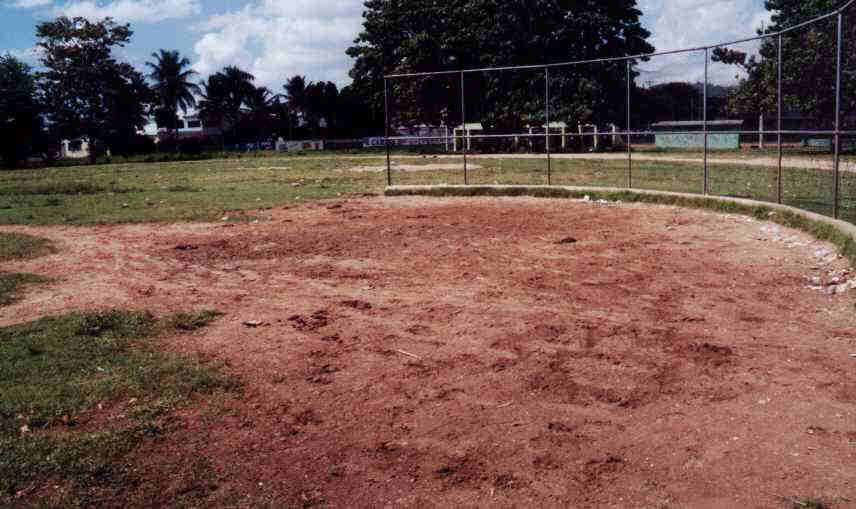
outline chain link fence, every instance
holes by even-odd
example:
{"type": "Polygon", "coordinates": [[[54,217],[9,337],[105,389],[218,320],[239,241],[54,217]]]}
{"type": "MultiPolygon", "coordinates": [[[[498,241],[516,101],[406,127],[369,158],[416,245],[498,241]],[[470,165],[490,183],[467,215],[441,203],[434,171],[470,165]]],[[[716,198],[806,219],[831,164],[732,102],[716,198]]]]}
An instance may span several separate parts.
{"type": "Polygon", "coordinates": [[[607,186],[731,196],[786,204],[856,223],[856,8],[852,1],[839,10],[785,30],[716,45],[627,57],[542,65],[389,75],[385,77],[387,176],[388,184],[497,184],[607,186]]]}

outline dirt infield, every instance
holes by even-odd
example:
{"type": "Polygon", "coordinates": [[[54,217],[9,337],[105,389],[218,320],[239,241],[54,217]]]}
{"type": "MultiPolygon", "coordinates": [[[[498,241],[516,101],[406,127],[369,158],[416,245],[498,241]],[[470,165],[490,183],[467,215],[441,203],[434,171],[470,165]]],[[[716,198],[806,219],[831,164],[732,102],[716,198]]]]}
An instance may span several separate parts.
{"type": "Polygon", "coordinates": [[[211,505],[381,506],[710,507],[783,507],[787,498],[823,497],[834,506],[853,507],[856,496],[856,292],[831,297],[809,286],[824,286],[848,268],[826,245],[801,233],[744,217],[665,207],[524,198],[472,199],[373,198],[309,204],[260,212],[258,223],[135,225],[66,228],[3,227],[56,239],[60,254],[2,266],[62,279],[46,288],[34,289],[19,303],[0,310],[0,325],[66,310],[120,305],[165,311],[216,308],[227,316],[199,335],[174,339],[171,346],[222,360],[248,383],[243,398],[186,411],[176,417],[176,438],[153,442],[140,454],[139,466],[159,488],[153,505],[192,489],[202,493],[211,505]],[[192,464],[205,457],[215,470],[215,484],[193,485],[192,464]]]}

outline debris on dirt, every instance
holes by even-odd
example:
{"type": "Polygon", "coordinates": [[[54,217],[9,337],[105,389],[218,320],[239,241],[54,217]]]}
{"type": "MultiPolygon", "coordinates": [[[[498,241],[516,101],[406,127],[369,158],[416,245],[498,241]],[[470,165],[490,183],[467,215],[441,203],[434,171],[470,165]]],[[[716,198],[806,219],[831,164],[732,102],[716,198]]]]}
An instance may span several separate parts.
{"type": "Polygon", "coordinates": [[[250,328],[254,328],[259,327],[265,324],[263,321],[259,320],[248,320],[241,323],[243,324],[243,325],[250,328]]]}
{"type": "Polygon", "coordinates": [[[320,424],[324,421],[320,417],[315,410],[310,408],[300,413],[295,416],[295,423],[301,425],[315,425],[320,424]]]}
{"type": "Polygon", "coordinates": [[[308,317],[305,317],[301,315],[294,315],[288,318],[289,321],[294,322],[293,327],[298,330],[303,331],[313,331],[327,325],[329,321],[327,310],[318,310],[308,317]]]}
{"type": "Polygon", "coordinates": [[[191,244],[180,244],[175,246],[175,249],[184,251],[187,250],[193,250],[198,249],[198,246],[191,244]]]}
{"type": "Polygon", "coordinates": [[[564,238],[559,240],[554,243],[558,244],[569,244],[576,243],[578,239],[571,237],[566,237],[564,238]]]}
{"type": "Polygon", "coordinates": [[[419,356],[403,350],[398,349],[394,349],[394,351],[403,355],[408,356],[415,359],[420,359],[421,361],[421,357],[419,356]]]}
{"type": "Polygon", "coordinates": [[[372,309],[372,305],[367,302],[355,299],[351,300],[346,300],[339,303],[343,306],[348,307],[359,310],[367,310],[372,309]]]}

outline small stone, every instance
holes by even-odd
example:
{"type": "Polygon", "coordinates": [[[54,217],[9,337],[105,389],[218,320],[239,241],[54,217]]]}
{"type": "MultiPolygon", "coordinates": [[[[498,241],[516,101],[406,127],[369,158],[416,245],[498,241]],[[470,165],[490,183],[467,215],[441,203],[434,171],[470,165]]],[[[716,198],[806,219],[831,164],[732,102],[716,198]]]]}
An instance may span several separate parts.
{"type": "Polygon", "coordinates": [[[122,206],[122,208],[128,208],[129,206],[129,204],[127,203],[123,203],[122,206]]]}
{"type": "Polygon", "coordinates": [[[263,322],[259,320],[249,320],[243,322],[243,325],[247,327],[254,328],[263,325],[263,322]]]}
{"type": "Polygon", "coordinates": [[[28,425],[24,425],[20,427],[20,430],[21,434],[25,434],[30,432],[31,431],[28,425]]]}

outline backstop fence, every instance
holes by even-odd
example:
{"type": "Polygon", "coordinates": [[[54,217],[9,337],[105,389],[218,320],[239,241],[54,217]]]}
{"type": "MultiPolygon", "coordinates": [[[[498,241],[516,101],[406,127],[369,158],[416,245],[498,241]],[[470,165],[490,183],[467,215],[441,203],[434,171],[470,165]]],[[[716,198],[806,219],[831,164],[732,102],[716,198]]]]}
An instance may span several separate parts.
{"type": "Polygon", "coordinates": [[[387,184],[536,184],[623,187],[732,196],[787,204],[856,223],[856,0],[851,0],[838,10],[781,31],[713,45],[640,55],[537,65],[391,74],[384,77],[387,168],[387,184]]]}

